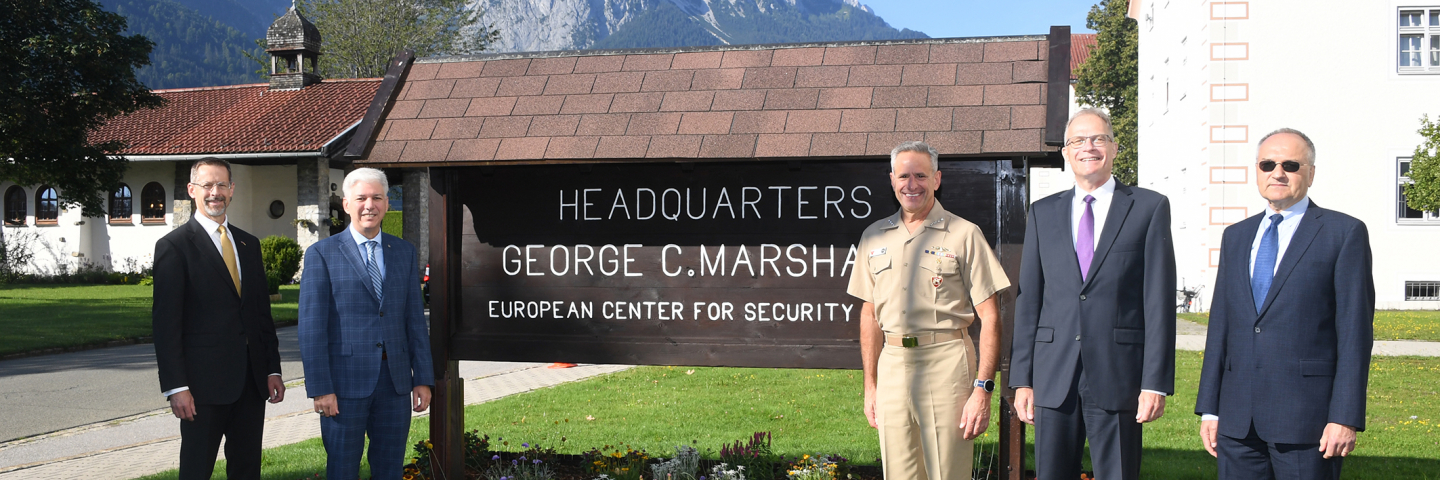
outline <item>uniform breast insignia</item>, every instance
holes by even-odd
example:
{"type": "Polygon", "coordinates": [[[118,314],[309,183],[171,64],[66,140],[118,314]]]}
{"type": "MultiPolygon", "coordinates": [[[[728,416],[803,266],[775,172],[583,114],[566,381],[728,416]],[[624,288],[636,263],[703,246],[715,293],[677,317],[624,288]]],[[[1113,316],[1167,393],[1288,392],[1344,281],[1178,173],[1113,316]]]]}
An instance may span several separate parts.
{"type": "Polygon", "coordinates": [[[932,287],[937,289],[943,284],[943,279],[939,274],[941,270],[941,258],[955,259],[956,257],[952,250],[942,246],[933,246],[923,251],[927,254],[935,255],[936,261],[936,265],[933,272],[937,273],[930,280],[932,287]]]}
{"type": "Polygon", "coordinates": [[[886,254],[888,247],[882,247],[869,251],[869,257],[873,257],[886,254]]]}

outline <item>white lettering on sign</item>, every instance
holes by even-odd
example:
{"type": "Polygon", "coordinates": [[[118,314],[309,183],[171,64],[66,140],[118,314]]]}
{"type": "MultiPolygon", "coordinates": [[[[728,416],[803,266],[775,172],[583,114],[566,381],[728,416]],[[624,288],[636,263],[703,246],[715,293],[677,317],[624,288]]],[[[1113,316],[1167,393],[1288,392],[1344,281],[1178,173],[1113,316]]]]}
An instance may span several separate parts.
{"type": "Polygon", "coordinates": [[[490,318],[511,319],[591,319],[649,321],[732,321],[741,320],[753,322],[851,322],[854,304],[826,302],[821,303],[749,302],[738,304],[727,301],[713,302],[692,302],[690,314],[687,319],[683,303],[672,301],[606,301],[598,302],[549,300],[539,301],[491,300],[486,303],[490,318]]]}
{"type": "Polygon", "coordinates": [[[768,212],[773,204],[774,219],[822,220],[834,213],[839,218],[868,218],[873,211],[870,201],[873,192],[866,186],[845,187],[832,185],[822,186],[794,186],[781,185],[762,187],[740,187],[738,210],[728,186],[722,187],[712,196],[708,188],[664,188],[657,191],[651,188],[617,189],[588,188],[559,191],[559,219],[587,221],[614,220],[643,220],[662,219],[670,221],[728,219],[763,219],[762,206],[768,212]],[[599,217],[597,211],[605,207],[592,201],[611,197],[607,215],[599,217]]]}
{"type": "MultiPolygon", "coordinates": [[[[856,260],[857,248],[853,243],[847,247],[844,261],[836,272],[837,258],[835,245],[797,244],[788,245],[764,244],[756,246],[701,245],[689,248],[670,243],[659,248],[659,273],[672,278],[683,274],[700,276],[799,277],[847,277],[856,260]],[[751,249],[758,249],[758,261],[751,259],[751,249]]],[[[643,277],[646,271],[636,261],[648,253],[643,244],[603,245],[507,245],[501,249],[501,269],[508,276],[564,276],[571,275],[643,277]]]]}

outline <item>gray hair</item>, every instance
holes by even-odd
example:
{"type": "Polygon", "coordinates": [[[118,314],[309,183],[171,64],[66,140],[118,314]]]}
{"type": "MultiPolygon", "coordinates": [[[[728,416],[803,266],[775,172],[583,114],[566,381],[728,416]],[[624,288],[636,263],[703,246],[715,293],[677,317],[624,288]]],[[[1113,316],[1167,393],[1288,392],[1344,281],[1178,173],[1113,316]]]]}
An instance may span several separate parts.
{"type": "Polygon", "coordinates": [[[228,161],[214,157],[206,157],[198,160],[193,164],[190,170],[190,183],[196,182],[199,170],[203,166],[210,166],[223,167],[227,173],[227,181],[233,184],[233,178],[231,169],[231,165],[228,161]]]}
{"type": "Polygon", "coordinates": [[[365,182],[378,184],[381,188],[382,192],[388,192],[389,188],[388,179],[384,172],[380,170],[372,168],[359,168],[346,175],[343,183],[342,192],[348,198],[353,187],[358,183],[365,182]]]}
{"type": "Polygon", "coordinates": [[[1092,107],[1083,109],[1072,115],[1066,125],[1066,136],[1068,137],[1069,130],[1074,121],[1082,116],[1089,115],[1094,116],[1102,120],[1105,125],[1107,133],[1112,139],[1115,136],[1111,117],[1107,112],[1099,108],[1092,107]]]}
{"type": "Polygon", "coordinates": [[[892,173],[895,169],[896,161],[898,155],[903,152],[917,152],[929,154],[932,171],[938,171],[938,151],[922,141],[907,141],[894,148],[891,152],[890,157],[890,164],[892,173]]]}
{"type": "Polygon", "coordinates": [[[1257,149],[1271,137],[1278,134],[1293,134],[1301,138],[1304,142],[1307,148],[1307,160],[1310,165],[1315,165],[1316,159],[1316,152],[1314,144],[1308,136],[1295,129],[1286,127],[1277,129],[1263,136],[1257,144],[1257,149]]]}

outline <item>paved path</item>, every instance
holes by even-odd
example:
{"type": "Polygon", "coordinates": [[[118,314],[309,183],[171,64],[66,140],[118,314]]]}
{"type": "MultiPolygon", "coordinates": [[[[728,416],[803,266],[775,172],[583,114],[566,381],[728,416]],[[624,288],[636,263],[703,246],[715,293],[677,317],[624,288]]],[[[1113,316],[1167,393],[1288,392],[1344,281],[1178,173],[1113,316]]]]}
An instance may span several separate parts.
{"type": "MultiPolygon", "coordinates": [[[[1375,341],[1371,354],[1377,356],[1417,356],[1440,357],[1440,342],[1416,341],[1375,341]]],[[[1177,334],[1176,349],[1181,350],[1199,351],[1204,350],[1206,338],[1206,326],[1184,320],[1177,319],[1177,334]]]]}
{"type": "MultiPolygon", "coordinates": [[[[0,442],[4,442],[130,416],[168,407],[168,401],[160,394],[153,344],[140,344],[18,359],[0,362],[0,418],[0,442]]],[[[277,330],[284,379],[288,382],[303,376],[295,327],[286,327],[277,330]]],[[[0,467],[5,466],[4,453],[0,451],[0,467]]]]}
{"type": "MultiPolygon", "coordinates": [[[[177,420],[165,408],[117,420],[0,444],[0,480],[133,478],[177,468],[180,443],[177,420]]],[[[544,364],[497,362],[461,362],[461,376],[465,379],[466,404],[481,403],[514,394],[631,368],[617,365],[584,365],[567,369],[547,369],[544,364]]],[[[320,436],[318,418],[314,416],[303,385],[287,388],[285,402],[268,406],[263,448],[271,448],[320,436]]]]}

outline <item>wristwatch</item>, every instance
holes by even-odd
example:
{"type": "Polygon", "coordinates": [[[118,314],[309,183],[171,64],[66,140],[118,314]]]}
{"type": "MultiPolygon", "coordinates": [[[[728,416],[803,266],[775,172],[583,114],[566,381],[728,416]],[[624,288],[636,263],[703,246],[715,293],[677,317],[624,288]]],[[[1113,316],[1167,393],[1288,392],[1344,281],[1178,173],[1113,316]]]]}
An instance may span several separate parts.
{"type": "Polygon", "coordinates": [[[995,386],[994,380],[986,380],[976,379],[974,382],[974,387],[983,389],[988,393],[993,393],[995,386]]]}

